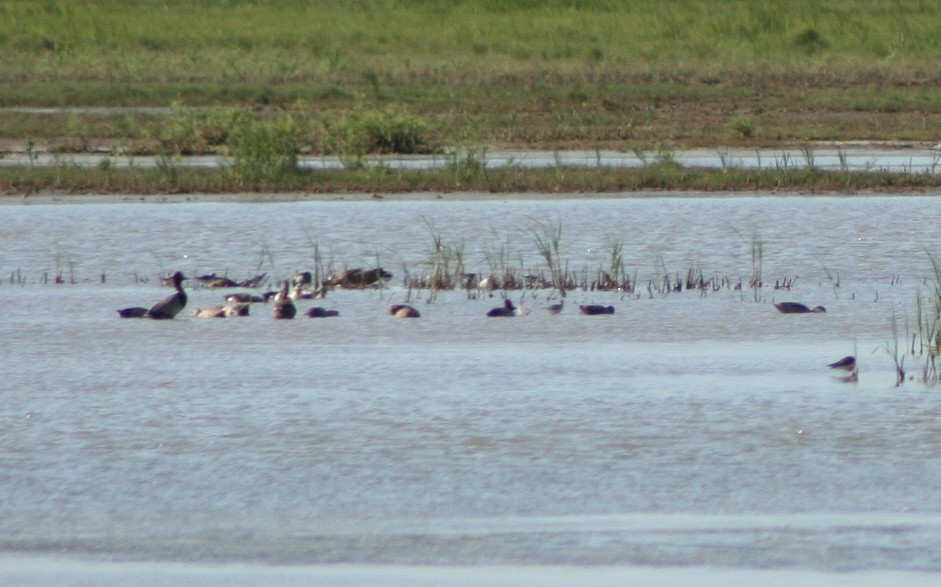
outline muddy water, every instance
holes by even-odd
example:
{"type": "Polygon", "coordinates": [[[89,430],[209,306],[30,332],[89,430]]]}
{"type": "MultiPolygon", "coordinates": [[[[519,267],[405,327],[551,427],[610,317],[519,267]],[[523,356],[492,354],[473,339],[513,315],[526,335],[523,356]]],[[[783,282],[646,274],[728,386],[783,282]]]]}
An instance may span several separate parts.
{"type": "MultiPolygon", "coordinates": [[[[932,271],[926,251],[939,251],[941,209],[932,197],[790,197],[460,201],[20,205],[0,206],[0,289],[5,329],[0,341],[0,551],[84,560],[455,565],[705,565],[736,570],[801,569],[813,572],[941,570],[941,393],[914,380],[896,389],[893,363],[883,347],[892,340],[892,317],[911,328],[915,300],[932,271]],[[384,313],[390,302],[405,300],[402,273],[426,271],[433,230],[462,251],[469,271],[485,273],[496,256],[527,272],[541,266],[532,235],[538,226],[562,222],[562,255],[573,270],[607,265],[613,242],[621,242],[626,266],[642,285],[636,294],[571,291],[562,315],[548,315],[549,291],[510,294],[533,311],[516,319],[486,320],[484,313],[501,302],[499,293],[470,300],[462,293],[411,297],[424,314],[420,320],[397,321],[384,313]],[[320,303],[341,313],[331,320],[274,321],[262,304],[246,319],[200,320],[186,314],[171,322],[119,320],[115,308],[150,304],[168,293],[155,282],[160,272],[218,273],[241,279],[262,271],[281,277],[312,267],[314,244],[335,267],[384,265],[396,274],[387,290],[334,292],[320,303]],[[761,241],[763,291],[648,292],[646,282],[693,267],[735,281],[753,272],[752,245],[761,241]],[[858,384],[840,382],[824,365],[854,351],[861,364],[858,384]],[[827,306],[826,314],[780,315],[770,304],[783,299],[827,306]],[[574,308],[587,302],[615,305],[614,316],[581,317],[574,308]],[[782,278],[797,279],[792,291],[775,291],[770,284],[782,278]],[[60,268],[73,284],[42,284],[60,268]]],[[[190,309],[219,304],[220,291],[190,288],[190,309]]],[[[917,376],[919,361],[910,357],[905,365],[917,376]]]]}

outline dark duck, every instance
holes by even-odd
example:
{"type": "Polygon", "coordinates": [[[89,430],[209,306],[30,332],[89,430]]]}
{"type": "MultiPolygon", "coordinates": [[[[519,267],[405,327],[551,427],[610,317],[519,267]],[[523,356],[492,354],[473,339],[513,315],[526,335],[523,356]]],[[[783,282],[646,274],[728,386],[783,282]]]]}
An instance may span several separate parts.
{"type": "Polygon", "coordinates": [[[187,279],[182,272],[177,271],[171,278],[172,284],[176,290],[176,292],[157,303],[152,306],[149,310],[141,307],[135,307],[118,310],[119,315],[123,318],[140,318],[163,319],[172,319],[184,309],[187,303],[187,295],[182,287],[182,281],[187,279]]]}

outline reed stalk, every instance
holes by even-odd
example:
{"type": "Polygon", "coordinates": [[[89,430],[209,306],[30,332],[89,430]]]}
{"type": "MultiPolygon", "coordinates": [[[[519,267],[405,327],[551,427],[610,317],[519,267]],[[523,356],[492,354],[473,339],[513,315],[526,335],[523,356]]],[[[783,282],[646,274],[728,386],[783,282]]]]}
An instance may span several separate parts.
{"type": "Polygon", "coordinates": [[[893,361],[896,372],[896,387],[900,386],[905,382],[906,374],[904,369],[905,355],[904,349],[900,350],[898,319],[894,308],[893,308],[891,324],[892,340],[884,345],[885,350],[893,361]]]}
{"type": "Polygon", "coordinates": [[[555,288],[562,292],[566,289],[565,272],[561,255],[562,226],[561,221],[555,223],[535,221],[530,229],[535,244],[540,255],[545,261],[550,273],[550,278],[555,288]]]}

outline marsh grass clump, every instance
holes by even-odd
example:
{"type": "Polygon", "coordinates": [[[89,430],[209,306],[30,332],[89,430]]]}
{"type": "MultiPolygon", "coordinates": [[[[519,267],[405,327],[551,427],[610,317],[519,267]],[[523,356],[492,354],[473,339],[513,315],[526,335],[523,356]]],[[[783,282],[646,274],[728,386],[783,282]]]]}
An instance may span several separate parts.
{"type": "Polygon", "coordinates": [[[218,152],[226,147],[234,130],[243,122],[246,114],[238,109],[230,108],[211,108],[187,110],[177,106],[174,113],[166,117],[166,122],[157,129],[157,133],[153,140],[157,142],[160,151],[183,155],[200,155],[218,152]]]}
{"type": "Polygon", "coordinates": [[[893,361],[896,372],[896,387],[900,386],[904,383],[906,376],[904,368],[905,356],[905,352],[899,343],[899,331],[898,318],[893,308],[891,324],[892,336],[892,340],[884,345],[884,349],[893,361]]]}
{"type": "Polygon", "coordinates": [[[751,273],[748,283],[748,288],[753,289],[754,299],[756,302],[760,300],[760,290],[763,286],[763,263],[764,243],[761,234],[757,229],[753,230],[750,238],[745,238],[737,229],[733,228],[733,230],[740,239],[749,246],[750,250],[751,266],[751,273]]]}
{"type": "Polygon", "coordinates": [[[830,43],[823,34],[814,28],[809,27],[802,30],[793,37],[793,46],[800,51],[808,55],[813,55],[823,51],[830,47],[830,43]]]}
{"type": "MultiPolygon", "coordinates": [[[[490,273],[477,281],[477,286],[480,288],[482,283],[485,289],[498,289],[511,281],[509,265],[510,261],[510,247],[508,242],[500,242],[496,245],[491,244],[488,249],[484,251],[484,258],[490,273]]],[[[498,241],[495,237],[494,241],[498,241]]]]}
{"type": "Polygon", "coordinates": [[[608,246],[610,257],[608,268],[599,268],[597,279],[589,285],[590,289],[603,291],[618,290],[628,293],[633,293],[636,280],[636,269],[633,280],[627,274],[623,253],[623,242],[619,239],[609,239],[608,246]]]}
{"type": "MultiPolygon", "coordinates": [[[[79,153],[88,151],[90,149],[92,133],[90,124],[82,117],[75,113],[68,115],[65,132],[65,137],[55,146],[53,150],[58,153],[79,153]]],[[[31,144],[34,148],[35,143],[31,144]]]]}
{"type": "Polygon", "coordinates": [[[369,154],[413,154],[430,152],[432,147],[428,146],[426,124],[421,119],[411,115],[398,108],[390,106],[384,110],[367,110],[356,108],[346,111],[332,127],[328,128],[330,148],[340,156],[347,168],[358,168],[363,166],[365,156],[369,154]]]}
{"type": "Polygon", "coordinates": [[[552,285],[562,293],[569,288],[566,277],[568,263],[563,261],[561,251],[562,226],[561,221],[554,223],[548,222],[534,221],[530,229],[532,237],[540,255],[546,263],[552,285]]]}
{"type": "Polygon", "coordinates": [[[451,176],[456,187],[473,182],[489,182],[489,175],[486,165],[487,148],[483,147],[469,147],[464,149],[455,149],[448,153],[445,167],[445,171],[451,176]]]}
{"type": "Polygon", "coordinates": [[[451,290],[465,285],[466,277],[464,247],[463,243],[449,243],[445,241],[443,236],[429,219],[422,218],[431,240],[432,248],[426,262],[430,267],[430,272],[426,275],[417,279],[412,279],[407,276],[407,288],[427,288],[431,290],[430,299],[434,299],[439,290],[451,290]]]}
{"type": "Polygon", "coordinates": [[[275,182],[288,178],[293,178],[299,174],[298,161],[299,152],[296,140],[296,127],[293,119],[287,115],[268,121],[257,121],[246,117],[233,129],[233,140],[231,144],[231,152],[234,157],[232,172],[239,183],[254,184],[268,182],[275,182]]]}
{"type": "Polygon", "coordinates": [[[757,131],[755,123],[751,118],[743,115],[736,115],[731,118],[728,123],[728,128],[741,138],[744,139],[750,139],[755,138],[757,131]]]}
{"type": "MultiPolygon", "coordinates": [[[[932,384],[938,384],[941,377],[938,367],[938,358],[941,353],[941,268],[932,254],[928,254],[933,270],[933,279],[931,296],[927,299],[920,296],[916,299],[916,316],[918,327],[917,337],[922,341],[918,352],[923,358],[922,378],[925,383],[932,384]]],[[[914,342],[912,351],[915,355],[914,342]]]]}

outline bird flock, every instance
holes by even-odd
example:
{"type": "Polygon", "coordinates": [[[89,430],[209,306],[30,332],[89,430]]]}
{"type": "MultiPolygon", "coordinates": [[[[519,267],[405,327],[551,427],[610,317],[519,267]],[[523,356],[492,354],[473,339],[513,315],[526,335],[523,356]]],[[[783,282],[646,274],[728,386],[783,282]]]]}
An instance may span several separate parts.
{"type": "MultiPolygon", "coordinates": [[[[307,272],[296,273],[292,279],[282,281],[278,292],[268,292],[262,295],[239,293],[226,295],[227,304],[204,309],[198,307],[192,314],[198,318],[218,318],[248,316],[251,303],[268,303],[273,297],[272,314],[273,319],[294,319],[298,313],[295,299],[322,299],[326,294],[326,284],[314,292],[304,291],[304,286],[311,284],[311,274],[307,272]]],[[[116,310],[121,318],[146,318],[160,320],[172,319],[187,306],[188,297],[181,283],[188,278],[178,270],[168,279],[176,291],[150,307],[130,307],[116,310]]],[[[858,382],[858,368],[855,356],[846,356],[841,359],[827,365],[831,369],[847,373],[842,380],[849,382],[858,382]]],[[[503,305],[489,310],[486,317],[514,317],[530,313],[530,308],[515,305],[510,299],[505,299],[503,305]]],[[[773,305],[782,314],[826,313],[824,306],[811,307],[797,302],[777,302],[773,305]]],[[[390,315],[397,318],[419,318],[422,314],[409,304],[394,304],[387,310],[390,315]]],[[[592,305],[579,305],[579,313],[585,315],[610,315],[615,313],[614,306],[592,305]]],[[[315,306],[306,310],[303,315],[309,318],[339,317],[339,311],[315,306]]],[[[380,268],[375,275],[366,276],[359,270],[352,270],[353,278],[360,284],[389,277],[380,268]]],[[[564,301],[548,306],[549,314],[560,314],[564,308],[564,301]]]]}
{"type": "MultiPolygon", "coordinates": [[[[248,316],[252,303],[268,303],[273,300],[271,313],[274,319],[293,319],[299,314],[294,301],[302,299],[321,299],[325,296],[329,281],[315,291],[305,291],[304,286],[311,284],[311,274],[307,272],[296,273],[292,279],[282,281],[278,291],[261,294],[237,293],[225,295],[227,304],[206,308],[196,308],[192,314],[198,318],[218,318],[248,316]]],[[[121,318],[172,319],[186,307],[188,299],[181,283],[188,278],[178,271],[168,279],[177,291],[149,308],[143,307],[132,307],[116,310],[121,318]]],[[[518,306],[506,298],[502,306],[491,309],[486,313],[486,317],[511,317],[529,314],[531,310],[523,305],[518,306]]],[[[394,304],[389,309],[389,315],[400,318],[418,318],[422,315],[415,307],[405,304],[394,304]]],[[[615,306],[591,305],[578,305],[579,312],[584,315],[609,315],[615,313],[615,306]]],[[[371,283],[390,276],[382,271],[368,278],[359,269],[346,272],[354,277],[354,284],[371,283]]],[[[339,311],[316,306],[308,309],[303,315],[310,318],[338,317],[339,311]]],[[[564,301],[548,306],[549,314],[560,314],[564,308],[564,301]]],[[[227,285],[216,285],[221,280],[229,284],[229,279],[206,276],[212,287],[231,287],[227,285]]]]}

